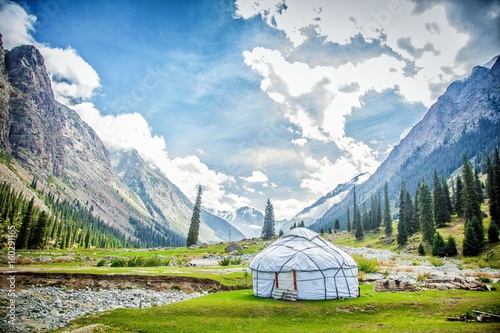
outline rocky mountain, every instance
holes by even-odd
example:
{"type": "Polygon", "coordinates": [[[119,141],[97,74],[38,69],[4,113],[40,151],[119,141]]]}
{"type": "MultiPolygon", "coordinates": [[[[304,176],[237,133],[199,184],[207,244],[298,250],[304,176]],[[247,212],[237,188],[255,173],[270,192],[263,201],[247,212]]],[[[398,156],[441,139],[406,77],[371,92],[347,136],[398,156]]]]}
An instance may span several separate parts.
{"type": "MultiPolygon", "coordinates": [[[[435,170],[440,177],[447,177],[463,164],[463,155],[470,159],[492,153],[493,149],[500,146],[500,61],[498,56],[491,68],[479,66],[475,67],[467,78],[452,83],[446,91],[428,111],[424,117],[392,151],[387,158],[367,181],[361,185],[355,188],[359,206],[379,190],[381,194],[386,181],[388,184],[390,200],[396,201],[403,180],[410,192],[414,194],[418,183],[424,179],[428,184],[432,184],[432,177],[435,170]]],[[[345,226],[345,215],[348,207],[352,207],[352,190],[342,201],[334,205],[319,219],[311,227],[316,230],[332,224],[335,219],[339,218],[341,226],[345,226]]]]}
{"type": "Polygon", "coordinates": [[[217,215],[226,220],[239,230],[244,234],[246,238],[255,238],[260,237],[262,230],[264,219],[263,213],[256,209],[252,207],[244,206],[232,212],[225,211],[221,212],[217,212],[217,215]]]}
{"type": "Polygon", "coordinates": [[[325,195],[309,206],[305,208],[291,219],[279,227],[286,231],[295,223],[299,224],[302,220],[307,227],[315,222],[325,214],[330,207],[342,201],[353,187],[354,186],[358,186],[368,179],[371,175],[368,173],[362,173],[345,183],[339,184],[336,188],[325,195]]]}
{"type": "MultiPolygon", "coordinates": [[[[11,156],[16,164],[17,171],[4,167],[0,168],[0,180],[12,182],[17,178],[16,185],[23,192],[33,191],[27,186],[36,178],[39,192],[51,193],[60,199],[87,207],[107,224],[115,228],[131,240],[140,242],[144,239],[178,239],[186,235],[192,211],[192,204],[166,177],[148,166],[132,153],[124,156],[116,166],[119,176],[113,168],[108,151],[96,133],[74,111],[55,100],[42,55],[34,46],[20,46],[5,52],[0,42],[0,152],[4,155],[11,156]]],[[[229,228],[235,238],[244,236],[224,220],[209,214],[203,214],[207,221],[200,229],[200,241],[215,242],[228,239],[229,228]]]]}
{"type": "MultiPolygon", "coordinates": [[[[193,207],[193,203],[160,171],[152,165],[148,165],[140,156],[137,151],[133,150],[128,152],[123,152],[113,151],[111,154],[111,159],[114,166],[114,170],[124,183],[141,199],[150,215],[155,222],[164,221],[165,226],[178,233],[184,235],[188,234],[193,207]]],[[[202,223],[200,226],[200,241],[209,242],[229,239],[229,233],[232,240],[245,238],[243,234],[225,220],[216,216],[202,209],[201,219],[202,223]]]]}

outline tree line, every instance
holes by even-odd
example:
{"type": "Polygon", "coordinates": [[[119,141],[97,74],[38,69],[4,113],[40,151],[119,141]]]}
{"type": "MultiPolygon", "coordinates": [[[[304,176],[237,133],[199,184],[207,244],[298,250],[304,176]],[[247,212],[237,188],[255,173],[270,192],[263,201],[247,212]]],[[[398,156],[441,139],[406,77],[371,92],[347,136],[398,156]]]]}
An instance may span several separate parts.
{"type": "MultiPolygon", "coordinates": [[[[93,214],[94,208],[77,200],[71,202],[67,200],[61,200],[52,193],[45,194],[37,192],[44,201],[48,211],[35,205],[35,197],[27,198],[21,193],[16,192],[9,183],[0,183],[0,227],[2,231],[0,241],[1,246],[5,247],[7,240],[6,231],[9,226],[14,225],[17,231],[16,242],[16,249],[30,249],[57,248],[61,249],[77,247],[84,248],[114,248],[152,246],[180,246],[184,241],[183,237],[156,223],[154,227],[146,225],[142,222],[130,218],[130,222],[134,225],[134,240],[106,222],[93,214]]],[[[37,181],[35,177],[30,185],[36,190],[37,181]]]]}
{"type": "MultiPolygon", "coordinates": [[[[489,199],[489,212],[492,220],[487,233],[488,241],[496,243],[499,239],[500,213],[500,161],[498,149],[495,149],[493,158],[487,156],[486,161],[487,180],[485,184],[481,182],[478,170],[473,168],[468,159],[464,155],[461,174],[454,179],[451,194],[448,182],[443,178],[439,178],[438,173],[434,172],[432,188],[422,179],[418,185],[415,195],[411,195],[404,181],[401,186],[397,216],[397,243],[401,246],[405,245],[410,237],[421,231],[423,242],[432,248],[433,255],[457,255],[456,240],[451,235],[446,242],[436,229],[446,226],[451,220],[452,214],[463,218],[465,222],[464,237],[462,245],[463,256],[474,256],[481,252],[485,241],[485,232],[483,224],[484,214],[481,210],[481,205],[484,201],[486,195],[489,199]]],[[[360,240],[364,238],[364,232],[376,232],[383,225],[387,238],[393,234],[391,210],[386,182],[384,189],[384,198],[378,193],[371,196],[369,209],[363,204],[360,210],[357,204],[356,188],[353,189],[353,209],[348,208],[346,216],[346,228],[348,232],[353,232],[356,239],[360,240]]],[[[422,243],[419,247],[419,252],[425,252],[422,243]]]]}

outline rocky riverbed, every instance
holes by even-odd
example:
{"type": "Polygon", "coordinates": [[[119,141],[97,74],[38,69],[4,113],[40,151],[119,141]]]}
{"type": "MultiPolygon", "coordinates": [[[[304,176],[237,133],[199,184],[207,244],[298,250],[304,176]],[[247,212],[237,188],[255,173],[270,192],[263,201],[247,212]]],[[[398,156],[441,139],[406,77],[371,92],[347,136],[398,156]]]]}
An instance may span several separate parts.
{"type": "MultiPolygon", "coordinates": [[[[64,287],[41,287],[29,286],[15,294],[15,320],[13,324],[8,322],[8,318],[3,313],[0,325],[0,332],[41,332],[66,326],[72,320],[87,314],[122,308],[144,308],[173,303],[206,295],[208,291],[188,293],[174,290],[160,291],[137,289],[105,289],[95,290],[88,288],[78,290],[68,289],[64,287]]],[[[0,298],[3,304],[8,300],[8,291],[0,288],[0,298]]]]}

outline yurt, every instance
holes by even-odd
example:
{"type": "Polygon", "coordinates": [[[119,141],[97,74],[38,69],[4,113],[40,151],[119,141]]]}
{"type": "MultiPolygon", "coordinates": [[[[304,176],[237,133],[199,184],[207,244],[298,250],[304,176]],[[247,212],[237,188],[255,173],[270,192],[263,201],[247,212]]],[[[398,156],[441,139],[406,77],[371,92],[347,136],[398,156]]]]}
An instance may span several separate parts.
{"type": "Polygon", "coordinates": [[[250,267],[252,274],[254,295],[261,297],[272,297],[281,299],[318,300],[352,298],[359,297],[358,270],[357,265],[351,256],[324,239],[318,234],[306,228],[293,228],[262,251],[252,260],[250,267]]]}

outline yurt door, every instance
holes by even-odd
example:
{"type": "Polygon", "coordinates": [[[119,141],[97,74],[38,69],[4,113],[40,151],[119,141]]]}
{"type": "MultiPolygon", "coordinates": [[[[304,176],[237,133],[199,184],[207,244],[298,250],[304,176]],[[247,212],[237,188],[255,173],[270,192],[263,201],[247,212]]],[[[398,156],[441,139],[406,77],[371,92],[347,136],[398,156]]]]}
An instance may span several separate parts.
{"type": "Polygon", "coordinates": [[[276,289],[287,290],[297,290],[296,275],[296,271],[292,270],[293,271],[276,273],[276,289]]]}

